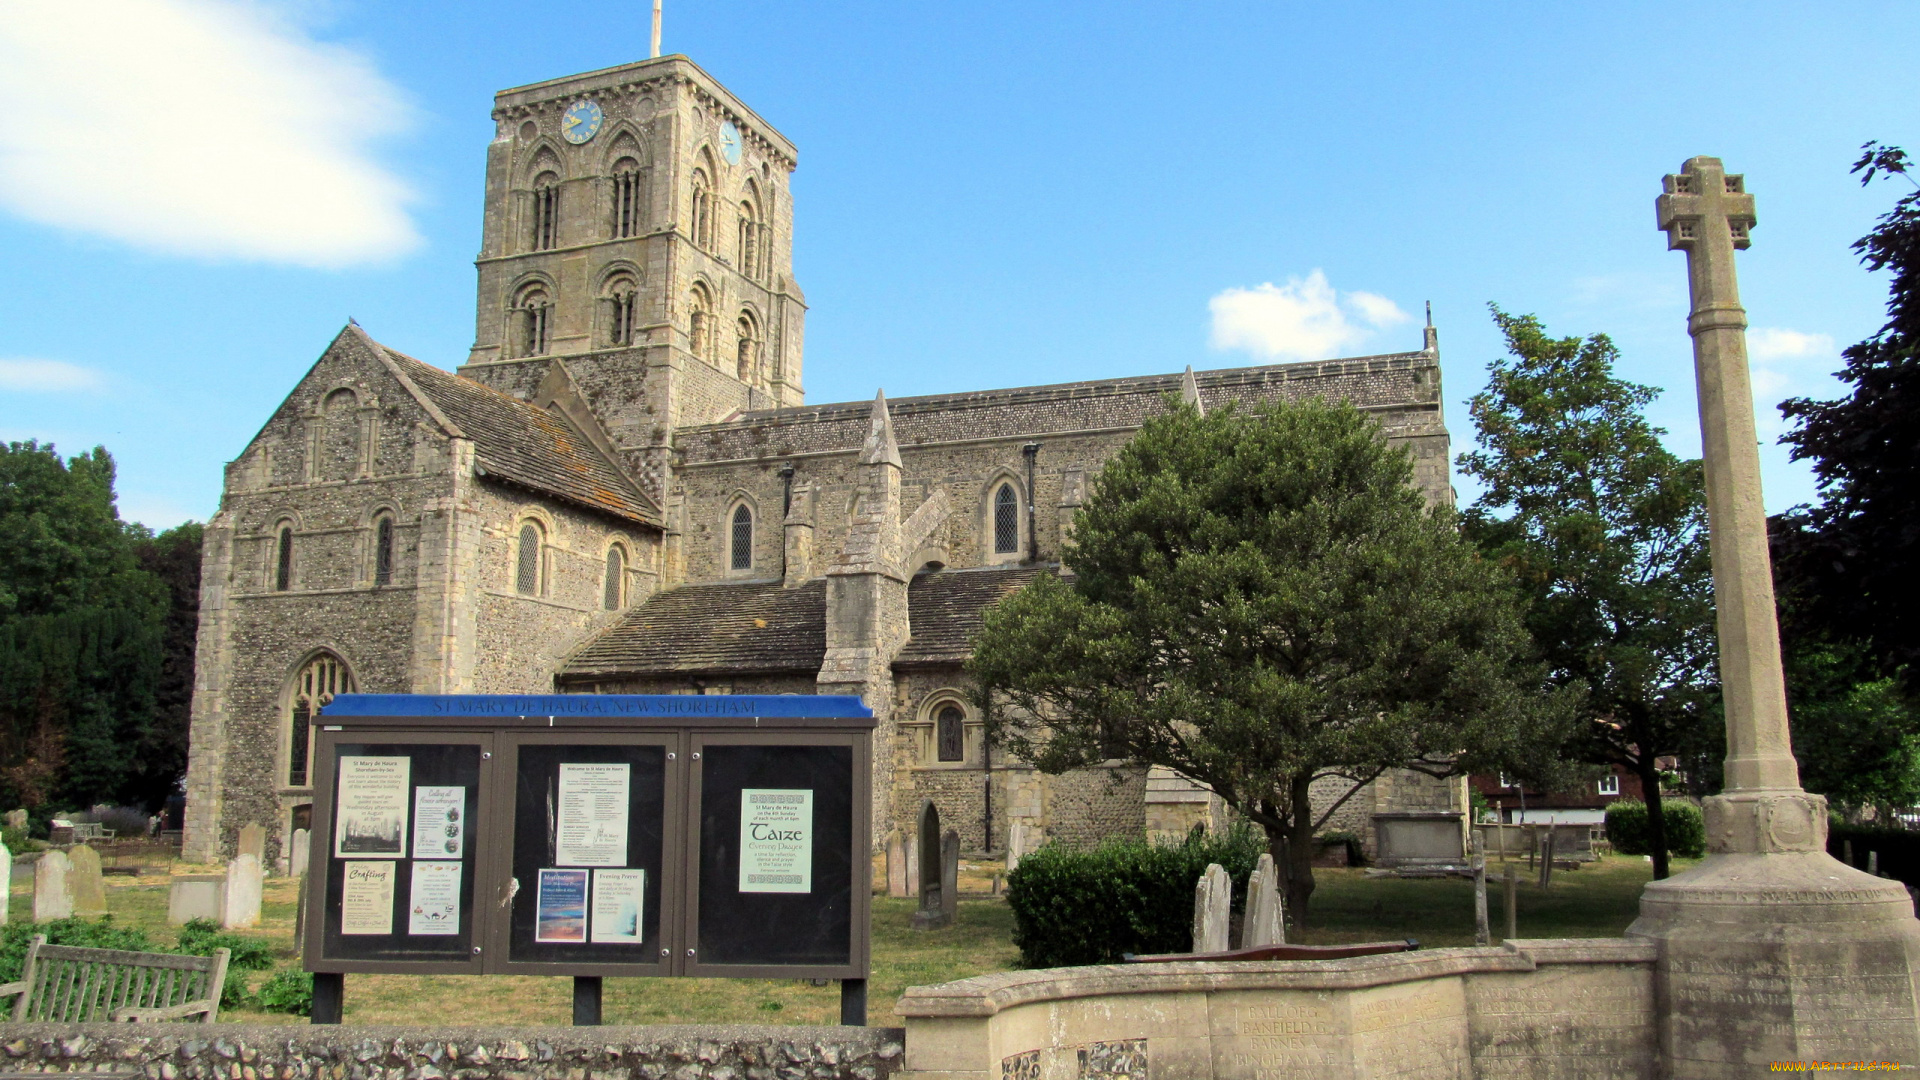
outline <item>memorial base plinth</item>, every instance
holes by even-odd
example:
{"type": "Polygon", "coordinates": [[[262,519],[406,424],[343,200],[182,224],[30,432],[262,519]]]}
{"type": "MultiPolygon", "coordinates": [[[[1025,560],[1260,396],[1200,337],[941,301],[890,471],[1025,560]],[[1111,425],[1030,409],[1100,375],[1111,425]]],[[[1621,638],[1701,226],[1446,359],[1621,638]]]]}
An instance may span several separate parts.
{"type": "Polygon", "coordinates": [[[1641,915],[1626,933],[1659,944],[1656,974],[1662,1056],[1673,1079],[1752,1077],[1775,1061],[1920,1061],[1920,1009],[1915,980],[1920,974],[1920,924],[1904,885],[1850,868],[1822,851],[1776,851],[1762,854],[1713,854],[1692,870],[1648,885],[1641,899],[1641,915]]]}

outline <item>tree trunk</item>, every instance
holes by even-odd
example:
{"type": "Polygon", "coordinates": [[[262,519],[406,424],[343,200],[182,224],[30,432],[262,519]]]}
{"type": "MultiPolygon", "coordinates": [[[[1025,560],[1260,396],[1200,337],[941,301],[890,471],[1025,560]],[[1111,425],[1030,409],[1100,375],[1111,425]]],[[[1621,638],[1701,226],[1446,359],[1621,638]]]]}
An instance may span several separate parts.
{"type": "Polygon", "coordinates": [[[1635,769],[1642,783],[1643,797],[1647,812],[1649,837],[1654,880],[1661,880],[1669,877],[1669,861],[1667,839],[1661,798],[1659,773],[1651,757],[1643,757],[1636,762],[1635,769]]]}
{"type": "Polygon", "coordinates": [[[1309,777],[1293,781],[1288,792],[1290,811],[1288,828],[1266,827],[1270,851],[1285,877],[1286,919],[1290,927],[1305,927],[1310,898],[1315,888],[1311,862],[1315,851],[1309,777]]]}

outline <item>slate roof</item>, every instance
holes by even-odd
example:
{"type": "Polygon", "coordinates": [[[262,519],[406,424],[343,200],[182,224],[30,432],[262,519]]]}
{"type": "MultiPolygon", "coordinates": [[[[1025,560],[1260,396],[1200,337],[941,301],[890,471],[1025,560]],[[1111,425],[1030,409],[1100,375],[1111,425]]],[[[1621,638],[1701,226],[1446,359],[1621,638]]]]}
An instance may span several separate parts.
{"type": "Polygon", "coordinates": [[[972,638],[982,629],[984,611],[1043,574],[1055,572],[1051,568],[1026,566],[939,571],[914,577],[909,587],[909,608],[912,637],[895,661],[897,665],[962,663],[970,655],[972,638]]]}
{"type": "Polygon", "coordinates": [[[658,508],[565,417],[379,345],[401,375],[458,430],[451,433],[473,439],[483,474],[626,519],[659,525],[658,508]]]}
{"type": "MultiPolygon", "coordinates": [[[[561,678],[618,677],[663,673],[818,672],[826,652],[825,580],[817,579],[790,590],[775,582],[689,585],[653,595],[576,654],[559,672],[561,678]]],[[[1050,569],[1041,566],[936,572],[917,576],[909,586],[909,614],[914,635],[895,662],[901,665],[963,662],[986,609],[1050,569]]]]}
{"type": "Polygon", "coordinates": [[[825,655],[825,582],[822,578],[789,590],[777,582],[689,585],[653,595],[575,655],[560,671],[561,676],[715,672],[818,672],[825,655]]]}

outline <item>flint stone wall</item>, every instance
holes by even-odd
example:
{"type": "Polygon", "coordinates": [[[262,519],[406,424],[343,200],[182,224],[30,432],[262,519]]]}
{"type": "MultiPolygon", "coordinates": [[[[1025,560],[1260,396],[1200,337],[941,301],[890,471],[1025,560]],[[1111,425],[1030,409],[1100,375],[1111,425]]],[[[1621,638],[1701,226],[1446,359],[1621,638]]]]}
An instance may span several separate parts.
{"type": "Polygon", "coordinates": [[[417,1028],[413,1027],[224,1025],[195,1029],[136,1029],[114,1024],[10,1024],[2,1049],[6,1071],[58,1074],[139,1074],[150,1080],[886,1080],[901,1068],[904,1052],[903,1031],[894,1028],[719,1026],[544,1028],[417,1028]]]}

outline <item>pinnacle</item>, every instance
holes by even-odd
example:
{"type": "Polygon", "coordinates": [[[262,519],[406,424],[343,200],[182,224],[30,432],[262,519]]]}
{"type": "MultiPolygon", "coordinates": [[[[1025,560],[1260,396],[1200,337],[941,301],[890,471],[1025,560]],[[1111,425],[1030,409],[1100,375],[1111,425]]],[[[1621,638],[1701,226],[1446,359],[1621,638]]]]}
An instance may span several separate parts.
{"type": "Polygon", "coordinates": [[[898,468],[902,463],[892,428],[890,415],[883,389],[876,394],[872,410],[871,430],[863,446],[859,460],[860,464],[890,464],[898,468]]]}

